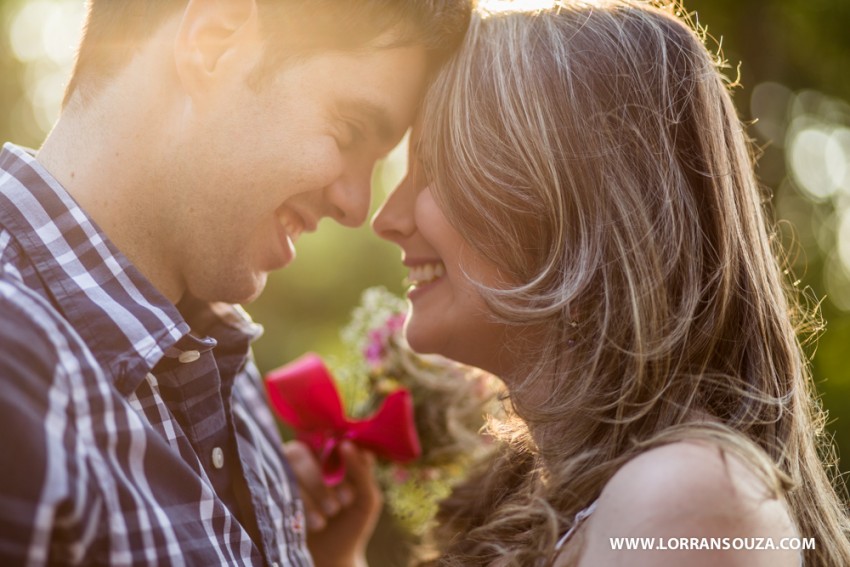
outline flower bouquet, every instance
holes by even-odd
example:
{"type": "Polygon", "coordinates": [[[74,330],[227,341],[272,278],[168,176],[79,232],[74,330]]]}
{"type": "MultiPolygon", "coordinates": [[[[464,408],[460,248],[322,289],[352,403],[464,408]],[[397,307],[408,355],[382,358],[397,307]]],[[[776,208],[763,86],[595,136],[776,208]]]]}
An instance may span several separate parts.
{"type": "Polygon", "coordinates": [[[387,506],[403,527],[417,535],[422,533],[436,513],[438,502],[449,494],[454,484],[463,478],[470,464],[492,449],[490,439],[480,433],[488,416],[498,411],[497,380],[483,371],[465,366],[439,356],[415,354],[402,336],[407,307],[405,301],[380,286],[364,291],[360,306],[353,311],[351,322],[341,332],[347,353],[330,361],[347,414],[356,419],[372,415],[388,395],[403,389],[407,390],[412,400],[414,419],[421,447],[421,457],[407,464],[379,461],[377,476],[384,490],[387,506]]]}

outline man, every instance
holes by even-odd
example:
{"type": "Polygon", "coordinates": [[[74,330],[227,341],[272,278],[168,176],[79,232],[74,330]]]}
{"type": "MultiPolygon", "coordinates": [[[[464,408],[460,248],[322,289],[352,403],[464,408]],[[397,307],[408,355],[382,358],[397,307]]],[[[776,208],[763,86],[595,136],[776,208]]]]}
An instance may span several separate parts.
{"type": "MultiPolygon", "coordinates": [[[[212,565],[217,564],[309,565],[303,513],[249,354],[257,329],[234,304],[254,299],[262,291],[267,273],[291,262],[297,237],[327,216],[346,226],[360,225],[368,212],[372,165],[398,142],[411,121],[428,75],[459,42],[469,17],[469,2],[458,0],[145,0],[91,0],[86,28],[61,117],[36,156],[8,143],[0,155],[0,416],[4,465],[0,470],[0,564],[212,565]]],[[[369,466],[348,448],[355,476],[369,466]]],[[[348,524],[359,522],[354,501],[348,524]]]]}

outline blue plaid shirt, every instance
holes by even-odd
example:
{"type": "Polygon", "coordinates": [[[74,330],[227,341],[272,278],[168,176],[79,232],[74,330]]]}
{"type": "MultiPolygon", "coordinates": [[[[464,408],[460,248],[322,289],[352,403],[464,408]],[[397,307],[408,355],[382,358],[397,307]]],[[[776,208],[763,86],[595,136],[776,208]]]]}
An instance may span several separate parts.
{"type": "Polygon", "coordinates": [[[312,565],[305,544],[303,511],[249,350],[260,329],[238,307],[183,300],[178,308],[165,299],[117,249],[52,176],[27,152],[8,143],[0,154],[0,433],[0,565],[93,564],[126,565],[312,565]]]}

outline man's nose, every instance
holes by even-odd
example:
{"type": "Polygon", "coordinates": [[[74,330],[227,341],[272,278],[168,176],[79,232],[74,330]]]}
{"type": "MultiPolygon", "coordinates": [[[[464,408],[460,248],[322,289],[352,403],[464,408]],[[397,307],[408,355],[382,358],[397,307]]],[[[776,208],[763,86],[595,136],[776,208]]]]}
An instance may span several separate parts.
{"type": "Polygon", "coordinates": [[[349,227],[358,227],[364,223],[368,215],[371,198],[371,168],[369,171],[341,178],[326,188],[326,197],[330,207],[330,216],[343,225],[349,227]]]}

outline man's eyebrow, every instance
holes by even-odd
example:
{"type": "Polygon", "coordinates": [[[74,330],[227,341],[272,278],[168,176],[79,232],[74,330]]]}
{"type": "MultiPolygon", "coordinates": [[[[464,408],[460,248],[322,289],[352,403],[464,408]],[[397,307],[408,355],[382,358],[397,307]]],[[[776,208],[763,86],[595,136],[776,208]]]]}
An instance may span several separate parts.
{"type": "Polygon", "coordinates": [[[374,128],[381,143],[388,144],[396,140],[398,135],[397,129],[392,118],[384,108],[371,101],[362,99],[350,99],[342,102],[341,107],[345,112],[358,115],[363,119],[368,121],[374,128]]]}

